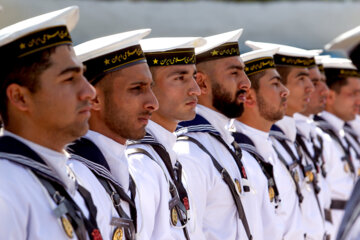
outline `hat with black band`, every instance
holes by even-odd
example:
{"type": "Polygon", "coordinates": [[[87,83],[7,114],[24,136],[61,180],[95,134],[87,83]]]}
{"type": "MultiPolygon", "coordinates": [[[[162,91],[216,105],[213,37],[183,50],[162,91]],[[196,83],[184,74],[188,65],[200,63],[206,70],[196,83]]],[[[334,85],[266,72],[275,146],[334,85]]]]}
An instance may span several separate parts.
{"type": "Polygon", "coordinates": [[[250,47],[254,50],[268,48],[279,48],[279,50],[274,56],[275,65],[278,66],[301,67],[304,68],[310,68],[316,65],[314,57],[319,54],[317,52],[289,46],[285,45],[269,43],[258,42],[250,41],[246,41],[245,44],[250,47]]]}
{"type": "Polygon", "coordinates": [[[150,67],[179,65],[194,64],[196,63],[195,52],[195,47],[202,46],[205,42],[204,38],[198,37],[166,37],[162,38],[153,38],[141,40],[140,43],[144,51],[147,62],[150,67]]]}
{"type": "Polygon", "coordinates": [[[48,13],[22,21],[4,28],[0,30],[0,54],[3,56],[7,56],[7,61],[10,59],[19,59],[37,52],[56,46],[66,44],[72,44],[71,36],[69,32],[74,28],[79,18],[79,10],[77,6],[72,6],[60,10],[48,13]]]}
{"type": "Polygon", "coordinates": [[[275,68],[275,64],[273,56],[279,49],[280,48],[275,48],[271,49],[262,49],[256,50],[242,54],[240,57],[241,57],[245,64],[245,68],[244,69],[247,76],[250,76],[257,73],[264,71],[268,69],[273,69],[275,68]]]}
{"type": "Polygon", "coordinates": [[[236,56],[240,56],[240,51],[238,41],[244,29],[239,29],[237,30],[228,32],[220,34],[207,37],[203,38],[206,40],[206,44],[202,46],[195,49],[196,57],[196,62],[199,63],[207,61],[215,60],[228,57],[236,56]]]}
{"type": "Polygon", "coordinates": [[[78,57],[83,63],[87,69],[84,74],[91,84],[95,85],[101,76],[103,76],[108,73],[114,71],[140,63],[146,63],[145,55],[139,43],[140,39],[148,35],[152,31],[149,29],[141,29],[112,35],[95,39],[75,46],[75,52],[78,57]]]}
{"type": "Polygon", "coordinates": [[[327,80],[327,84],[330,86],[337,81],[339,81],[345,79],[349,77],[353,77],[360,78],[360,76],[359,72],[350,59],[344,58],[326,58],[322,60],[322,62],[327,80]]]}

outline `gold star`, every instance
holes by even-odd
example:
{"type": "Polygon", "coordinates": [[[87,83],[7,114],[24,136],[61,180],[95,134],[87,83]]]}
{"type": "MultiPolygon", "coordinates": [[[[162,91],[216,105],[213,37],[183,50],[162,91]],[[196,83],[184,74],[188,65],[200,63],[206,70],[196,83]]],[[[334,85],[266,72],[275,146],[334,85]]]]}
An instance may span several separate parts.
{"type": "Polygon", "coordinates": [[[213,56],[214,56],[218,55],[218,51],[214,50],[211,52],[212,57],[213,56]]]}
{"type": "Polygon", "coordinates": [[[249,68],[247,67],[245,67],[245,71],[249,71],[249,68]]]}
{"type": "Polygon", "coordinates": [[[281,60],[283,62],[287,61],[285,60],[287,59],[283,57],[281,60]]]}
{"type": "Polygon", "coordinates": [[[106,65],[110,64],[110,60],[109,59],[105,59],[104,64],[105,62],[105,66],[106,65]]]}
{"type": "Polygon", "coordinates": [[[27,46],[23,43],[20,44],[20,49],[25,49],[26,47],[27,46]]]}
{"type": "Polygon", "coordinates": [[[158,60],[156,58],[153,60],[153,64],[158,64],[158,60]]]}

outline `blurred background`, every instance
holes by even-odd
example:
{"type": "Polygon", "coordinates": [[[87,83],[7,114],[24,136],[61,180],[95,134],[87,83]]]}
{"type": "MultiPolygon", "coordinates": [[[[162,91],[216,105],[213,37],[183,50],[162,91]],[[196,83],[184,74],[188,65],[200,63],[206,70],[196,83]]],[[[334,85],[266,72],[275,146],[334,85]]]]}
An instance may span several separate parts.
{"type": "MultiPolygon", "coordinates": [[[[246,52],[251,50],[243,44],[245,40],[261,41],[285,44],[308,49],[320,49],[333,38],[346,31],[360,25],[360,1],[353,0],[331,1],[208,1],[132,1],[108,0],[0,0],[0,5],[4,8],[0,12],[0,28],[37,15],[72,5],[78,5],[80,9],[80,20],[72,35],[73,39],[76,44],[98,37],[141,28],[151,28],[152,32],[148,37],[175,36],[208,36],[240,28],[245,29],[239,41],[241,51],[246,52]]],[[[338,56],[342,53],[333,53],[338,56]]]]}

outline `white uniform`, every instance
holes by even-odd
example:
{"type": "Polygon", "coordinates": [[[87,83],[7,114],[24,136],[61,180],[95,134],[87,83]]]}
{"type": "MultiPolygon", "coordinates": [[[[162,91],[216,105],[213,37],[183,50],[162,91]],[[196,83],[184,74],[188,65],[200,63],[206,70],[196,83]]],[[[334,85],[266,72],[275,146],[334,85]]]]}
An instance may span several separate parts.
{"type": "MultiPolygon", "coordinates": [[[[1,238],[10,239],[26,239],[30,240],[49,239],[69,239],[66,234],[62,226],[60,219],[55,217],[53,211],[57,206],[37,177],[27,168],[6,160],[0,160],[0,234],[1,238]]],[[[25,144],[38,154],[51,169],[64,185],[66,190],[74,200],[88,219],[89,212],[82,197],[76,189],[74,178],[71,178],[72,172],[66,164],[69,156],[66,152],[60,153],[31,142],[7,131],[4,131],[4,135],[13,137],[25,144]]],[[[77,239],[75,233],[73,239],[77,239]]],[[[101,210],[97,213],[101,215],[101,210]]],[[[101,217],[106,219],[106,216],[101,216],[101,217]]],[[[99,223],[100,229],[102,224],[99,223]]]]}
{"type": "Polygon", "coordinates": [[[357,114],[354,120],[348,122],[348,123],[357,134],[359,137],[360,135],[360,115],[357,114]]]}
{"type": "MultiPolygon", "coordinates": [[[[172,181],[164,163],[160,157],[150,145],[142,144],[140,145],[132,145],[128,146],[129,149],[140,147],[152,155],[155,161],[143,154],[137,154],[129,155],[128,158],[130,172],[134,179],[137,187],[137,192],[139,199],[139,204],[137,208],[138,215],[143,219],[143,224],[140,224],[139,229],[139,239],[169,240],[170,239],[185,239],[184,233],[178,220],[178,226],[172,226],[170,220],[171,215],[169,207],[169,201],[172,199],[169,191],[169,181],[172,181]]],[[[170,156],[171,161],[174,167],[176,160],[176,154],[172,148],[176,141],[176,135],[168,131],[154,122],[150,121],[149,122],[145,130],[152,135],[159,143],[163,145],[170,156]]],[[[193,205],[190,199],[190,210],[193,205]]]]}
{"type": "Polygon", "coordinates": [[[283,239],[287,240],[298,239],[304,239],[304,235],[305,231],[297,197],[295,191],[295,187],[292,179],[284,165],[279,160],[276,153],[273,148],[272,143],[269,137],[269,133],[258,130],[244,124],[240,122],[236,121],[236,129],[249,137],[253,142],[258,152],[268,163],[272,164],[273,168],[275,181],[278,189],[281,201],[275,212],[277,219],[274,223],[278,229],[282,227],[282,234],[280,238],[271,238],[274,239],[283,239]]]}
{"type": "MultiPolygon", "coordinates": [[[[125,146],[120,144],[101,134],[93,131],[89,131],[84,137],[90,140],[100,149],[106,160],[110,168],[111,173],[115,179],[120,183],[126,193],[130,196],[129,185],[129,174],[127,162],[124,157],[125,151],[125,146]]],[[[116,227],[110,225],[111,217],[115,217],[118,218],[119,216],[113,205],[111,198],[99,181],[87,167],[79,161],[73,159],[69,159],[68,164],[74,171],[77,177],[79,177],[84,186],[91,192],[93,199],[97,206],[101,206],[98,212],[106,210],[108,215],[106,221],[107,235],[102,237],[111,239],[116,227]]],[[[130,216],[129,204],[125,201],[121,201],[120,203],[123,210],[130,216]]],[[[122,238],[125,239],[125,233],[122,238]]]]}
{"type": "MultiPolygon", "coordinates": [[[[298,182],[299,187],[301,193],[303,197],[303,201],[301,202],[300,207],[303,219],[303,223],[305,228],[307,239],[322,239],[325,232],[325,228],[322,216],[316,200],[314,190],[312,185],[308,181],[305,177],[299,165],[294,169],[296,169],[299,181],[298,182]]],[[[299,156],[295,146],[295,140],[297,131],[294,117],[293,118],[285,115],[283,119],[275,123],[285,134],[286,142],[297,159],[301,156],[299,156]]],[[[295,160],[292,157],[279,142],[272,136],[274,146],[288,164],[292,164],[295,160]]],[[[301,161],[303,165],[307,164],[311,164],[308,160],[305,164],[306,159],[302,158],[301,161]]]]}
{"type": "MultiPolygon", "coordinates": [[[[341,158],[345,155],[343,150],[339,144],[336,140],[332,139],[332,143],[330,149],[333,149],[332,158],[326,159],[327,173],[327,180],[329,184],[331,192],[331,198],[334,200],[348,200],[352,191],[355,181],[355,175],[348,170],[345,171],[346,161],[342,161],[341,158]]],[[[344,145],[347,146],[346,142],[344,140],[344,129],[343,131],[344,122],[340,119],[334,115],[328,112],[324,111],[319,115],[329,123],[340,138],[344,145]]],[[[338,228],[342,218],[344,211],[340,210],[332,209],[332,214],[334,230],[336,232],[338,228]]]]}
{"type": "MultiPolygon", "coordinates": [[[[179,159],[189,176],[189,188],[195,200],[196,212],[196,216],[203,229],[205,235],[205,239],[209,240],[216,239],[248,239],[242,223],[238,215],[236,206],[230,191],[217,169],[215,168],[211,159],[208,155],[196,145],[190,142],[184,141],[178,141],[175,146],[176,151],[179,159]]],[[[244,165],[248,178],[247,182],[242,179],[237,164],[227,148],[216,139],[207,133],[188,133],[188,135],[196,139],[207,148],[207,149],[215,158],[229,173],[233,180],[237,179],[241,182],[250,186],[250,192],[242,192],[241,199],[250,228],[252,234],[254,239],[264,239],[264,233],[262,217],[262,211],[266,203],[264,201],[269,199],[267,189],[267,185],[261,185],[263,181],[257,182],[259,167],[257,163],[249,153],[243,151],[242,161],[244,165]]],[[[221,136],[228,146],[232,148],[231,143],[235,140],[227,128],[225,127],[229,125],[230,120],[223,115],[199,104],[196,110],[202,116],[221,134],[221,136]]],[[[272,211],[270,207],[265,211],[272,211]]],[[[266,212],[265,215],[270,214],[266,212]]]]}
{"type": "MultiPolygon", "coordinates": [[[[312,157],[315,155],[314,150],[314,144],[317,144],[316,147],[320,147],[317,136],[323,138],[323,133],[316,125],[312,119],[303,115],[299,113],[295,113],[294,116],[295,121],[298,133],[302,136],[306,147],[312,157]]],[[[322,174],[320,169],[319,173],[317,174],[318,184],[320,188],[320,192],[318,193],[318,197],[322,212],[323,224],[323,230],[326,230],[327,234],[332,232],[332,224],[325,220],[325,209],[330,210],[331,198],[331,193],[329,185],[326,179],[322,174]]],[[[311,159],[306,154],[304,150],[302,150],[303,156],[304,158],[303,162],[310,163],[315,167],[318,167],[313,164],[311,159]]],[[[328,149],[324,147],[320,150],[322,150],[322,154],[320,157],[323,159],[329,154],[324,151],[328,149]]],[[[314,202],[314,211],[319,207],[314,202]]],[[[321,229],[319,226],[319,230],[321,229]]],[[[321,159],[318,160],[321,161],[321,159]]]]}

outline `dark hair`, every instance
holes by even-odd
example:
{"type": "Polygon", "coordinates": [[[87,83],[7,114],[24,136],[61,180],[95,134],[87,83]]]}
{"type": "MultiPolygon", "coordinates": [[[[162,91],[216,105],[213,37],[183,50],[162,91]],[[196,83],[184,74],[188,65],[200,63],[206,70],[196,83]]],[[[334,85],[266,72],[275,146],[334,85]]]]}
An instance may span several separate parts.
{"type": "Polygon", "coordinates": [[[260,78],[261,78],[265,75],[266,71],[267,70],[263,71],[253,74],[249,76],[248,77],[251,83],[251,88],[252,88],[256,91],[254,92],[258,92],[260,86],[259,82],[260,78]]]}
{"type": "Polygon", "coordinates": [[[326,75],[326,82],[329,88],[330,89],[336,92],[336,93],[340,93],[341,88],[346,85],[348,84],[348,78],[346,77],[332,76],[326,75]]]}
{"type": "Polygon", "coordinates": [[[287,83],[287,78],[292,68],[293,67],[287,66],[276,66],[276,69],[279,74],[280,74],[281,78],[281,80],[282,84],[286,85],[287,83]]]}
{"type": "Polygon", "coordinates": [[[358,69],[359,71],[360,69],[360,43],[350,52],[349,56],[353,63],[358,69]]]}
{"type": "Polygon", "coordinates": [[[24,87],[28,88],[30,92],[34,93],[40,89],[39,77],[45,70],[51,66],[50,58],[51,54],[55,52],[56,45],[55,47],[49,48],[18,59],[5,58],[5,57],[0,60],[0,65],[2,68],[0,71],[0,114],[5,127],[9,121],[8,116],[7,108],[8,100],[6,92],[9,85],[14,83],[24,87]]]}

